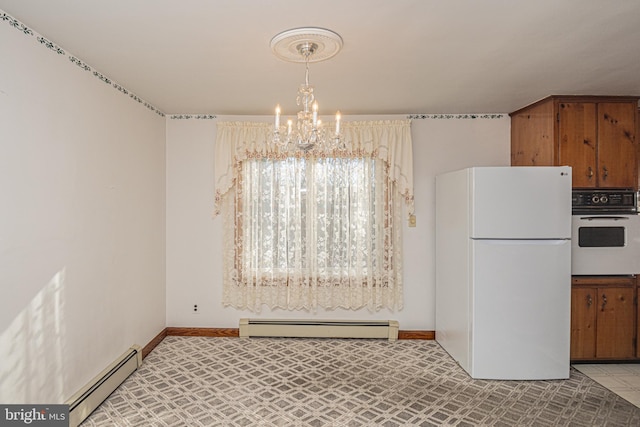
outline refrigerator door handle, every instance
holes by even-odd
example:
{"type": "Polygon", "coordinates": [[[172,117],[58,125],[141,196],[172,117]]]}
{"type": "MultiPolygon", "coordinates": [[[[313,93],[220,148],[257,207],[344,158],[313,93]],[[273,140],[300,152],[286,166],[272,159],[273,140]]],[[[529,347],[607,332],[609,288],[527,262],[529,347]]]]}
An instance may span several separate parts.
{"type": "Polygon", "coordinates": [[[605,216],[599,215],[601,216],[590,216],[580,217],[581,220],[586,220],[590,221],[595,220],[615,220],[613,221],[622,220],[627,220],[630,218],[623,216],[605,216]]]}
{"type": "Polygon", "coordinates": [[[570,239],[566,238],[561,239],[471,239],[477,241],[481,241],[486,244],[495,245],[561,245],[570,242],[570,239]]]}

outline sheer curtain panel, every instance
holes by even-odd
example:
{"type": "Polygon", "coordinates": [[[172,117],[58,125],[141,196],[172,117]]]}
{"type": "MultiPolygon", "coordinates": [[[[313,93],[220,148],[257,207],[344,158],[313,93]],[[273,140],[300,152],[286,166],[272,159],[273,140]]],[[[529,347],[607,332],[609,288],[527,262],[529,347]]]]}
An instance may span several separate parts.
{"type": "Polygon", "coordinates": [[[402,221],[403,201],[408,215],[413,213],[412,163],[410,121],[347,122],[342,126],[349,144],[348,149],[326,152],[285,151],[269,145],[271,126],[263,123],[219,122],[215,157],[216,195],[216,214],[222,213],[224,223],[223,304],[259,313],[262,307],[315,311],[317,307],[378,310],[382,308],[397,310],[402,309],[402,221]]]}

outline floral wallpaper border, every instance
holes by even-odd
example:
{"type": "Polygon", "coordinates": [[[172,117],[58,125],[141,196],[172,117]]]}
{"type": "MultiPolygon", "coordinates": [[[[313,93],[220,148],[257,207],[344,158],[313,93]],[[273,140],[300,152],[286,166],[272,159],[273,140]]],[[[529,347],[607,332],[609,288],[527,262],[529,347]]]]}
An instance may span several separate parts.
{"type": "Polygon", "coordinates": [[[16,19],[2,11],[0,14],[0,21],[6,22],[7,24],[28,36],[35,36],[37,41],[42,45],[56,53],[68,57],[69,61],[73,63],[83,70],[91,73],[102,82],[111,86],[122,93],[129,96],[133,100],[143,105],[148,109],[165,118],[165,114],[160,110],[128,90],[97,71],[79,59],[69,54],[63,49],[34,31],[16,19]]]}
{"type": "Polygon", "coordinates": [[[218,117],[215,115],[208,115],[200,114],[196,115],[182,114],[177,114],[167,116],[171,119],[185,120],[192,119],[215,119],[218,117]]]}
{"type": "Polygon", "coordinates": [[[406,117],[408,119],[498,119],[502,118],[506,116],[506,114],[413,114],[406,117]]]}

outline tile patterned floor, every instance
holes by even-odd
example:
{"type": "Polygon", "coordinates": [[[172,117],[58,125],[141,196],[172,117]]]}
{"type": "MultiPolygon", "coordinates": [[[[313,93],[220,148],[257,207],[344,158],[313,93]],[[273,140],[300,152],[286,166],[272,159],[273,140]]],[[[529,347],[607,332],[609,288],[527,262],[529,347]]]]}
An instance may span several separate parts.
{"type": "Polygon", "coordinates": [[[577,364],[573,367],[608,389],[614,392],[636,406],[640,407],[640,364],[628,364],[577,364]]]}
{"type": "Polygon", "coordinates": [[[517,427],[530,426],[640,426],[640,409],[575,369],[571,369],[571,379],[551,381],[491,381],[471,379],[435,341],[405,340],[390,342],[383,340],[279,339],[266,338],[252,339],[189,337],[167,337],[145,360],[142,366],[135,372],[83,423],[82,427],[143,426],[387,426],[457,426],[461,427],[484,426],[517,427]]]}

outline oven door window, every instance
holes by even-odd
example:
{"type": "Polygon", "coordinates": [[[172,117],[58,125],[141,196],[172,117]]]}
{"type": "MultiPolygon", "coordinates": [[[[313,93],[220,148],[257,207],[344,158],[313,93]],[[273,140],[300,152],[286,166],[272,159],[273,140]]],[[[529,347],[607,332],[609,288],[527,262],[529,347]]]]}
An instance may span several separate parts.
{"type": "Polygon", "coordinates": [[[625,227],[579,227],[578,243],[580,247],[625,247],[625,227]]]}

